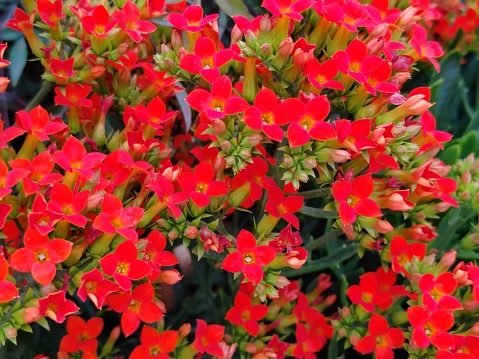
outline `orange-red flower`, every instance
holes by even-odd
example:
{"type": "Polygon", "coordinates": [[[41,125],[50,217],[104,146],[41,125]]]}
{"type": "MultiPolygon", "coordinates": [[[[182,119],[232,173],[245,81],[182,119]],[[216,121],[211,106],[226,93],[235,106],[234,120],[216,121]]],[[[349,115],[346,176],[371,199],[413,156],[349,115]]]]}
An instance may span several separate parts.
{"type": "Polygon", "coordinates": [[[238,292],[235,297],[234,302],[234,307],[227,312],[225,319],[238,326],[242,326],[250,335],[257,336],[259,332],[260,328],[258,321],[264,318],[268,311],[268,307],[263,304],[259,304],[253,305],[251,298],[246,294],[242,292],[238,292]]]}
{"type": "Polygon", "coordinates": [[[96,355],[98,344],[98,340],[96,339],[100,334],[103,328],[103,319],[99,317],[90,318],[87,322],[79,316],[69,316],[66,325],[67,334],[62,339],[60,343],[60,351],[68,353],[74,353],[80,350],[84,355],[96,355]]]}
{"type": "Polygon", "coordinates": [[[130,359],[145,359],[149,358],[160,359],[169,359],[170,357],[167,353],[172,352],[176,347],[178,340],[178,332],[173,330],[167,330],[160,333],[152,327],[144,326],[141,333],[140,338],[141,344],[134,349],[130,356],[130,359]]]}
{"type": "Polygon", "coordinates": [[[63,239],[57,238],[50,241],[47,235],[42,235],[37,231],[28,227],[25,233],[23,240],[25,247],[16,250],[12,255],[10,262],[11,267],[20,272],[31,272],[34,279],[39,283],[46,286],[50,284],[55,276],[56,272],[56,264],[63,262],[70,255],[73,243],[63,239]]]}
{"type": "Polygon", "coordinates": [[[274,248],[267,246],[256,246],[256,240],[252,233],[245,230],[242,230],[237,237],[236,244],[238,251],[229,254],[223,261],[222,268],[229,272],[235,273],[242,272],[249,281],[254,284],[259,284],[261,281],[264,275],[262,267],[272,262],[276,256],[276,251],[274,248]]]}

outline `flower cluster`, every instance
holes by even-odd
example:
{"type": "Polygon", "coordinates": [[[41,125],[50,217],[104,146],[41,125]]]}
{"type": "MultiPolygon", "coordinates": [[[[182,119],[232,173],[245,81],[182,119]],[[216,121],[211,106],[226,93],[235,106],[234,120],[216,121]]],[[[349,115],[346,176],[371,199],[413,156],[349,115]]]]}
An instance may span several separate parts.
{"type": "MultiPolygon", "coordinates": [[[[43,65],[44,90],[53,94],[54,112],[38,95],[24,110],[16,111],[14,125],[0,127],[0,320],[0,343],[15,342],[18,330],[31,331],[30,322],[49,328],[47,319],[66,324],[67,333],[59,343],[58,358],[96,358],[120,353],[135,358],[231,358],[235,355],[257,359],[293,357],[312,358],[326,347],[329,339],[346,337],[346,344],[362,354],[373,353],[379,358],[393,358],[393,349],[406,348],[412,357],[454,358],[456,353],[478,354],[477,328],[458,322],[479,308],[479,268],[473,263],[462,262],[450,273],[456,254],[448,253],[436,265],[427,245],[437,243],[434,220],[451,207],[459,207],[456,180],[447,177],[451,168],[435,156],[453,136],[436,128],[430,87],[403,89],[418,62],[429,62],[438,71],[442,50],[418,19],[437,20],[435,8],[416,1],[406,8],[385,7],[384,2],[263,0],[264,15],[253,17],[247,11],[236,17],[226,46],[217,14],[205,14],[202,6],[157,0],[117,1],[115,5],[39,0],[18,8],[5,26],[23,34],[32,53],[43,65]],[[328,268],[339,268],[340,261],[368,252],[383,263],[377,271],[364,273],[357,284],[349,285],[341,271],[333,270],[352,305],[335,314],[327,310],[337,300],[330,275],[314,275],[312,287],[288,278],[328,268]],[[173,320],[168,315],[195,285],[202,304],[173,320]],[[103,327],[105,310],[118,319],[107,340],[101,343],[103,327]],[[116,341],[121,335],[139,340],[129,349],[116,341]],[[306,216],[318,219],[321,237],[310,239],[317,223],[309,225],[306,216]],[[334,253],[323,259],[325,242],[334,253]],[[397,284],[399,274],[409,283],[397,284]]],[[[7,46],[0,44],[0,68],[10,63],[2,58],[7,46]]],[[[9,80],[0,76],[0,92],[5,90],[9,80]]]]}

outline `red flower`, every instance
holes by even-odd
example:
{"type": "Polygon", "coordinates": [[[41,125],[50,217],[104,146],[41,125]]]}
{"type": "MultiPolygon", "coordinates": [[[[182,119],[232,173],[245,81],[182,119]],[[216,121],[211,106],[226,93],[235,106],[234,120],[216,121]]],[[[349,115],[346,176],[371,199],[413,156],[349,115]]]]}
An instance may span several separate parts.
{"type": "Polygon", "coordinates": [[[274,248],[267,246],[256,246],[256,240],[252,233],[242,229],[236,240],[237,252],[230,253],[224,260],[222,266],[223,269],[229,272],[235,273],[242,272],[249,281],[254,284],[259,284],[263,278],[264,275],[262,267],[272,262],[276,256],[276,252],[274,248]]]}
{"type": "Polygon", "coordinates": [[[53,184],[50,194],[50,201],[48,204],[47,209],[52,212],[59,215],[63,219],[79,227],[83,227],[87,224],[87,219],[84,215],[80,214],[86,206],[90,193],[88,190],[83,191],[73,194],[72,190],[67,186],[60,183],[53,184]]]}
{"type": "Polygon", "coordinates": [[[94,228],[109,234],[117,233],[129,240],[136,242],[139,236],[133,228],[139,223],[142,218],[144,213],[144,209],[139,207],[131,207],[123,208],[123,205],[120,199],[114,195],[106,193],[104,197],[102,205],[102,212],[95,219],[93,223],[94,228]]]}
{"type": "Polygon", "coordinates": [[[363,119],[359,119],[352,122],[348,120],[343,119],[339,119],[335,121],[335,125],[337,134],[338,142],[349,149],[354,152],[358,152],[359,150],[366,149],[374,148],[377,146],[375,142],[367,137],[371,134],[371,120],[367,118],[363,119]]]}
{"type": "Polygon", "coordinates": [[[454,316],[452,311],[445,308],[441,308],[431,313],[422,307],[420,306],[411,306],[407,311],[409,323],[414,327],[411,342],[412,343],[420,348],[427,348],[431,342],[437,349],[451,350],[454,346],[454,340],[451,334],[447,332],[454,324],[454,316]]]}
{"type": "Polygon", "coordinates": [[[112,15],[113,18],[118,21],[118,26],[125,31],[126,31],[132,40],[137,43],[141,42],[143,38],[141,34],[144,34],[153,32],[156,30],[156,26],[149,22],[144,20],[140,20],[140,12],[137,6],[132,1],[128,0],[123,7],[122,10],[116,10],[112,15]]]}
{"type": "Polygon", "coordinates": [[[151,283],[147,282],[138,286],[130,293],[114,294],[108,302],[113,310],[119,313],[123,313],[121,319],[121,327],[123,332],[126,337],[130,335],[138,329],[141,321],[148,323],[154,323],[163,317],[163,311],[155,300],[155,289],[151,283]]]}
{"type": "Polygon", "coordinates": [[[213,167],[210,163],[203,161],[196,166],[194,172],[184,172],[178,176],[178,183],[183,191],[190,194],[190,197],[195,204],[200,208],[207,206],[210,202],[210,197],[226,195],[229,189],[227,184],[221,181],[215,181],[215,172],[213,167]]]}
{"type": "Polygon", "coordinates": [[[201,37],[196,40],[194,48],[195,54],[187,54],[180,60],[179,67],[193,74],[199,74],[210,83],[213,83],[216,79],[220,77],[220,73],[219,68],[224,65],[233,58],[234,52],[230,50],[223,50],[217,51],[215,43],[209,37],[201,37]]]}
{"type": "Polygon", "coordinates": [[[281,142],[284,136],[284,130],[279,126],[284,124],[283,110],[284,110],[282,106],[278,104],[278,99],[275,93],[271,90],[265,87],[263,87],[256,96],[254,102],[254,106],[249,107],[245,112],[242,121],[254,130],[261,130],[270,138],[276,141],[281,142]]]}
{"type": "Polygon", "coordinates": [[[397,328],[389,328],[388,322],[383,316],[373,313],[368,326],[369,334],[362,338],[354,347],[355,350],[363,354],[368,354],[374,352],[377,359],[394,359],[393,348],[401,348],[405,340],[402,330],[397,328]]]}
{"type": "Polygon", "coordinates": [[[148,280],[151,282],[155,280],[160,276],[161,272],[161,266],[172,266],[178,264],[179,262],[175,255],[173,253],[164,250],[166,246],[166,239],[164,235],[158,230],[153,230],[147,237],[146,239],[148,242],[144,250],[144,258],[150,266],[151,271],[148,275],[148,280]]]}
{"type": "Polygon", "coordinates": [[[33,202],[32,207],[32,211],[28,215],[28,222],[30,227],[36,229],[41,235],[45,235],[49,233],[54,230],[54,223],[55,225],[62,216],[48,210],[46,201],[41,193],[37,193],[33,202]]]}
{"type": "Polygon", "coordinates": [[[290,195],[285,197],[283,191],[277,187],[272,187],[268,189],[268,200],[265,207],[265,211],[277,218],[281,217],[297,229],[299,228],[299,221],[297,217],[293,214],[301,209],[303,205],[304,201],[304,197],[300,196],[290,195]]]}
{"type": "Polygon", "coordinates": [[[258,335],[260,328],[258,321],[264,318],[267,314],[268,310],[268,306],[261,304],[253,305],[250,297],[246,294],[242,292],[238,292],[235,297],[234,302],[234,307],[229,310],[226,314],[225,319],[237,326],[241,326],[251,335],[255,337],[258,335]]]}
{"type": "Polygon", "coordinates": [[[34,279],[39,283],[46,286],[50,284],[55,276],[56,272],[56,264],[63,262],[70,255],[73,243],[63,239],[57,238],[50,241],[47,235],[42,235],[37,231],[28,227],[25,233],[23,240],[25,247],[16,250],[12,255],[10,262],[11,267],[20,272],[31,272],[34,279]]]}
{"type": "Polygon", "coordinates": [[[422,276],[419,282],[419,287],[423,294],[423,303],[424,309],[431,311],[436,310],[438,305],[443,308],[452,309],[450,310],[462,309],[462,305],[458,299],[451,295],[457,289],[457,281],[453,273],[449,272],[441,273],[436,279],[432,273],[427,273],[422,276]]]}
{"type": "Polygon", "coordinates": [[[223,357],[224,353],[223,350],[219,344],[223,338],[224,332],[225,327],[220,325],[215,324],[209,325],[203,320],[197,318],[197,327],[195,333],[195,339],[193,343],[193,348],[195,348],[198,352],[202,354],[206,353],[212,356],[220,358],[223,357]]]}
{"type": "Polygon", "coordinates": [[[344,225],[353,223],[359,215],[367,217],[377,217],[381,216],[381,212],[376,202],[368,198],[373,193],[374,185],[371,175],[367,174],[356,177],[351,182],[343,180],[334,182],[332,188],[333,196],[336,202],[339,202],[339,216],[344,225]]]}
{"type": "Polygon", "coordinates": [[[61,151],[56,151],[53,155],[53,160],[67,172],[77,172],[89,180],[94,174],[93,170],[103,161],[106,155],[96,152],[87,153],[87,152],[82,142],[73,136],[70,136],[65,142],[61,151]]]}
{"type": "Polygon", "coordinates": [[[185,201],[190,197],[190,193],[186,192],[176,192],[174,187],[170,180],[163,176],[161,176],[155,181],[150,182],[146,186],[147,188],[151,188],[157,196],[160,202],[164,202],[171,212],[174,218],[178,218],[182,214],[182,210],[176,205],[185,201]]]}
{"type": "Polygon", "coordinates": [[[91,107],[93,104],[91,100],[87,98],[92,88],[90,85],[82,85],[76,82],[68,84],[63,90],[61,87],[55,87],[55,93],[56,95],[54,99],[55,105],[70,106],[74,106],[91,107]]]}
{"type": "Polygon", "coordinates": [[[47,296],[38,300],[38,304],[40,316],[44,316],[48,317],[58,323],[63,323],[65,320],[67,315],[75,313],[80,309],[74,304],[74,302],[65,298],[65,292],[61,291],[56,292],[48,294],[47,296]]]}
{"type": "Polygon", "coordinates": [[[313,6],[314,0],[263,0],[262,4],[261,6],[268,10],[274,15],[279,18],[285,16],[297,21],[302,21],[303,17],[300,13],[305,11],[313,6]]]}
{"type": "Polygon", "coordinates": [[[52,80],[55,81],[59,85],[67,85],[71,78],[75,76],[74,65],[74,58],[72,57],[65,60],[61,60],[57,58],[52,58],[50,66],[50,72],[53,77],[52,80]]]}
{"type": "Polygon", "coordinates": [[[8,45],[7,43],[3,44],[0,43],[0,69],[5,67],[9,65],[10,65],[10,61],[4,59],[4,53],[8,45]]]}
{"type": "Polygon", "coordinates": [[[192,108],[199,112],[205,112],[206,116],[211,120],[224,118],[224,116],[244,112],[250,105],[242,98],[238,96],[232,96],[232,86],[231,81],[228,76],[222,76],[213,82],[211,90],[211,93],[202,89],[193,90],[185,99],[192,108]]]}
{"type": "Polygon", "coordinates": [[[24,178],[22,182],[23,186],[23,191],[26,196],[39,192],[42,188],[44,186],[50,185],[54,183],[59,182],[64,178],[60,173],[52,173],[55,165],[51,155],[47,150],[35,156],[30,162],[28,159],[21,158],[17,158],[9,162],[12,169],[23,169],[28,171],[28,176],[24,178]]]}
{"type": "Polygon", "coordinates": [[[304,68],[304,72],[308,77],[309,82],[321,91],[324,88],[334,89],[342,91],[344,90],[344,86],[341,82],[333,80],[338,73],[338,69],[335,63],[332,59],[327,60],[322,63],[319,62],[319,60],[315,58],[307,63],[304,68]]]}
{"type": "Polygon", "coordinates": [[[134,349],[130,356],[130,359],[144,359],[148,358],[163,359],[169,359],[170,357],[167,353],[172,352],[176,347],[178,340],[178,332],[173,330],[167,330],[161,333],[149,326],[143,326],[140,338],[141,344],[134,349]]]}
{"type": "Polygon", "coordinates": [[[55,26],[58,22],[60,20],[66,17],[66,13],[63,13],[63,0],[54,0],[53,2],[49,0],[38,0],[37,2],[38,10],[40,17],[45,23],[51,27],[55,26]]]}
{"type": "Polygon", "coordinates": [[[113,276],[116,282],[123,290],[128,291],[132,288],[132,284],[131,280],[138,280],[148,275],[151,271],[150,267],[146,261],[138,259],[138,251],[136,246],[132,242],[127,240],[119,245],[114,252],[107,255],[100,259],[100,264],[104,273],[109,276],[113,276]]]}
{"type": "Polygon", "coordinates": [[[194,6],[189,6],[184,10],[183,14],[172,13],[168,15],[165,19],[171,23],[175,27],[186,31],[190,33],[198,32],[202,31],[204,26],[218,18],[218,14],[214,14],[208,15],[203,18],[203,9],[201,6],[193,5],[194,6]]]}
{"type": "MultiPolygon", "coordinates": [[[[0,252],[0,304],[6,303],[18,297],[18,291],[14,283],[7,281],[7,278],[9,270],[8,263],[3,254],[3,252],[0,252]]],[[[1,206],[0,209],[1,211],[1,206]]]]}
{"type": "Polygon", "coordinates": [[[98,309],[102,309],[102,307],[106,301],[108,296],[112,293],[119,290],[118,286],[112,282],[104,278],[99,269],[95,267],[95,269],[87,273],[82,276],[82,283],[80,287],[77,292],[78,297],[83,301],[86,301],[87,297],[93,302],[98,309]]]}
{"type": "Polygon", "coordinates": [[[293,232],[290,223],[284,229],[280,231],[278,237],[271,240],[268,245],[276,249],[277,252],[283,252],[286,248],[286,253],[288,254],[292,251],[293,247],[300,246],[303,242],[299,231],[293,232]]]}
{"type": "Polygon", "coordinates": [[[454,341],[455,343],[454,348],[448,351],[444,350],[439,350],[436,355],[435,359],[474,359],[479,357],[479,337],[470,335],[453,335],[454,341]]]}
{"type": "Polygon", "coordinates": [[[393,236],[390,245],[390,249],[392,260],[392,270],[397,273],[402,273],[409,278],[410,276],[408,272],[405,268],[405,264],[410,262],[415,255],[420,261],[425,257],[426,251],[426,245],[422,243],[416,243],[408,244],[407,240],[403,237],[399,236],[393,236]]]}
{"type": "Polygon", "coordinates": [[[368,76],[367,82],[363,83],[367,91],[371,94],[375,96],[376,95],[376,91],[386,93],[396,93],[400,91],[397,86],[391,83],[386,81],[391,78],[392,71],[391,66],[388,61],[382,60],[379,66],[372,71],[368,76]]]}
{"type": "Polygon", "coordinates": [[[359,285],[353,285],[349,287],[346,293],[351,301],[355,304],[359,304],[367,311],[371,313],[375,311],[377,306],[379,309],[384,310],[388,308],[392,303],[392,298],[391,293],[380,289],[380,285],[376,277],[376,273],[372,272],[368,272],[360,276],[359,285]]]}
{"type": "Polygon", "coordinates": [[[325,96],[318,96],[309,101],[307,105],[297,99],[289,99],[284,101],[282,105],[286,112],[294,115],[290,118],[291,123],[287,130],[288,140],[291,147],[302,146],[306,144],[311,138],[321,141],[325,141],[336,137],[336,132],[332,124],[324,121],[330,110],[330,103],[325,96]]]}
{"type": "Polygon", "coordinates": [[[345,50],[340,50],[333,54],[332,59],[334,60],[337,67],[342,73],[350,75],[354,80],[362,84],[367,82],[369,74],[374,70],[378,68],[384,60],[376,55],[368,56],[368,50],[365,44],[360,39],[355,39],[350,42],[345,50]]]}
{"type": "Polygon", "coordinates": [[[21,168],[14,169],[9,170],[6,164],[0,159],[0,200],[8,194],[12,192],[12,187],[14,186],[28,176],[29,173],[28,170],[21,168]]]}
{"type": "Polygon", "coordinates": [[[85,354],[96,355],[98,344],[97,338],[100,334],[103,328],[103,319],[99,317],[90,318],[86,323],[85,320],[78,316],[69,316],[66,325],[67,334],[62,339],[60,343],[60,351],[70,353],[74,353],[81,350],[85,356],[85,354]]]}
{"type": "Polygon", "coordinates": [[[41,141],[45,141],[49,140],[49,136],[53,134],[57,133],[63,130],[67,127],[64,123],[60,122],[52,122],[49,114],[44,108],[39,105],[28,112],[23,110],[16,112],[16,122],[19,127],[24,130],[23,133],[33,134],[37,139],[41,141]]]}
{"type": "Polygon", "coordinates": [[[414,143],[421,146],[417,152],[417,155],[434,148],[439,149],[444,149],[443,143],[448,142],[452,139],[452,135],[444,131],[440,131],[436,130],[436,121],[433,115],[428,110],[420,117],[421,131],[413,140],[414,143]]]}
{"type": "Polygon", "coordinates": [[[106,38],[108,33],[115,27],[119,20],[110,20],[110,15],[107,9],[103,5],[99,5],[93,7],[92,11],[87,15],[81,17],[81,21],[85,32],[96,37],[106,38]]]}
{"type": "Polygon", "coordinates": [[[410,42],[411,45],[416,52],[420,59],[426,59],[430,61],[438,72],[440,71],[440,67],[438,63],[435,58],[443,56],[443,50],[440,44],[434,41],[427,41],[427,33],[425,29],[420,25],[414,23],[413,36],[410,42]]]}

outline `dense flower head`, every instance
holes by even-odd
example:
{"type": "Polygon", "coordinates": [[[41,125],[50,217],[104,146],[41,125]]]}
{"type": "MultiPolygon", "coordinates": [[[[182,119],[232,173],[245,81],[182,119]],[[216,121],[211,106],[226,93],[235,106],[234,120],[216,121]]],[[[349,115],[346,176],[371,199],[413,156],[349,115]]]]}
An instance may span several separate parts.
{"type": "Polygon", "coordinates": [[[208,13],[213,7],[180,0],[126,0],[110,2],[40,0],[23,2],[21,9],[5,6],[8,46],[0,43],[0,99],[8,106],[0,110],[0,314],[0,347],[24,339],[17,331],[33,331],[31,348],[36,348],[38,327],[56,323],[45,336],[59,358],[79,357],[184,358],[310,358],[347,355],[351,350],[380,359],[392,358],[401,351],[413,357],[474,359],[478,354],[479,268],[476,263],[479,228],[472,222],[477,216],[479,166],[473,154],[463,161],[455,160],[478,150],[474,79],[477,71],[478,3],[417,0],[409,2],[338,0],[263,0],[261,15],[250,1],[217,2],[218,14],[208,13]],[[228,14],[233,14],[234,28],[228,28],[228,14]],[[45,82],[37,92],[36,75],[45,82]],[[61,331],[63,339],[49,340],[61,331]]]}

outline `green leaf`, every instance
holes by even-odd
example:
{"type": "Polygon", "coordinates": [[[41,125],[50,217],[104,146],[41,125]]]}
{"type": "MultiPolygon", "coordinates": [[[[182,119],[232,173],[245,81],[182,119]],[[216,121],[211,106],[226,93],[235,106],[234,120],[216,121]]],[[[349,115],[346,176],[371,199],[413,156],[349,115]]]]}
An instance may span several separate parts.
{"type": "Polygon", "coordinates": [[[180,108],[181,111],[183,115],[185,123],[185,131],[188,132],[191,127],[192,123],[192,116],[191,109],[189,105],[185,100],[187,95],[186,91],[185,91],[183,86],[179,83],[176,85],[184,89],[183,90],[183,91],[177,93],[175,96],[177,98],[180,108]]]}
{"type": "Polygon", "coordinates": [[[461,151],[461,147],[457,144],[456,144],[446,148],[439,156],[442,161],[446,164],[448,165],[452,165],[457,162],[457,161],[460,157],[461,151]]]}
{"type": "Polygon", "coordinates": [[[448,54],[441,62],[441,72],[433,75],[431,79],[432,102],[436,102],[435,106],[431,107],[431,111],[436,118],[439,129],[448,130],[451,126],[451,118],[455,118],[460,104],[460,98],[457,90],[460,67],[461,55],[459,52],[455,51],[448,54]]]}
{"type": "Polygon", "coordinates": [[[21,37],[23,37],[22,33],[5,27],[5,28],[2,29],[2,33],[1,37],[3,41],[7,41],[12,42],[17,40],[21,37]]]}
{"type": "Polygon", "coordinates": [[[338,354],[338,343],[337,339],[338,335],[337,331],[334,331],[334,333],[328,345],[328,351],[327,358],[330,359],[336,359],[339,357],[338,354]]]}
{"type": "Polygon", "coordinates": [[[299,213],[310,217],[317,218],[337,218],[338,214],[336,211],[326,211],[322,209],[307,206],[303,206],[298,212],[299,213]]]}
{"type": "Polygon", "coordinates": [[[461,152],[460,158],[464,159],[465,158],[470,154],[472,153],[476,154],[478,153],[479,145],[479,140],[476,132],[475,131],[471,131],[466,134],[463,137],[460,142],[461,152]]]}
{"type": "Polygon", "coordinates": [[[249,20],[252,20],[254,16],[250,13],[248,9],[242,0],[215,0],[216,3],[221,10],[225,13],[230,16],[236,16],[240,15],[245,17],[249,20]]]}
{"type": "Polygon", "coordinates": [[[28,55],[27,46],[26,40],[22,37],[13,43],[12,47],[8,49],[7,58],[11,63],[7,69],[8,69],[11,82],[14,87],[16,87],[24,70],[27,60],[28,55]]]}

